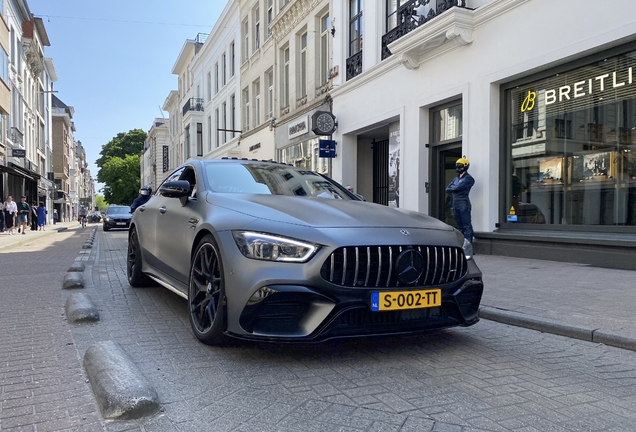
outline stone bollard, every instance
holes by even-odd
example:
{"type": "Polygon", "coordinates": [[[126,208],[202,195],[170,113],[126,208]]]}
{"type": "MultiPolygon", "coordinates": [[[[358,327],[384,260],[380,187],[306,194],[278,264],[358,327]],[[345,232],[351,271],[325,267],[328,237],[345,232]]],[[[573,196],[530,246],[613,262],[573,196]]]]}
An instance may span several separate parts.
{"type": "Polygon", "coordinates": [[[78,292],[70,295],[67,299],[65,307],[67,322],[71,323],[84,322],[93,322],[99,320],[99,314],[89,295],[83,292],[78,292]]]}
{"type": "Polygon", "coordinates": [[[102,416],[107,419],[133,419],[154,414],[159,410],[158,396],[155,390],[120,345],[112,341],[104,341],[89,347],[84,356],[83,363],[86,372],[102,416]]]}

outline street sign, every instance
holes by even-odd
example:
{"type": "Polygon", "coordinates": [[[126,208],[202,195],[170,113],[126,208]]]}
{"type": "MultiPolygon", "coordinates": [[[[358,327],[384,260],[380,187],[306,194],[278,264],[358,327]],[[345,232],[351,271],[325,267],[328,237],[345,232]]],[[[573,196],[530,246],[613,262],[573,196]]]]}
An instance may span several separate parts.
{"type": "Polygon", "coordinates": [[[12,156],[15,157],[21,158],[26,156],[26,150],[24,149],[12,149],[12,156]]]}
{"type": "Polygon", "coordinates": [[[319,142],[319,157],[324,158],[332,158],[336,157],[336,140],[324,140],[320,139],[319,142]]]}

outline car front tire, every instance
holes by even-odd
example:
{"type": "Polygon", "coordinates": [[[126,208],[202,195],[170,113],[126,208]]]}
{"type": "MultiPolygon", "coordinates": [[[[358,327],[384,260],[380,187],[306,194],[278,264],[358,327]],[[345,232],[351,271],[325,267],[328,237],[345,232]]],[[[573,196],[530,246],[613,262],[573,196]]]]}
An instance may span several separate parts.
{"type": "Polygon", "coordinates": [[[193,256],[189,280],[188,299],[191,326],[196,337],[202,342],[209,345],[224,345],[228,339],[224,334],[225,328],[226,301],[225,296],[225,283],[223,273],[223,268],[217,244],[211,235],[206,235],[199,243],[193,256]]]}
{"type": "Polygon", "coordinates": [[[134,287],[145,287],[154,285],[153,281],[145,274],[141,270],[142,266],[141,251],[138,235],[136,229],[133,228],[129,237],[127,259],[127,275],[129,284],[134,287]]]}
{"type": "Polygon", "coordinates": [[[103,225],[103,231],[107,231],[110,229],[105,225],[103,225]]]}

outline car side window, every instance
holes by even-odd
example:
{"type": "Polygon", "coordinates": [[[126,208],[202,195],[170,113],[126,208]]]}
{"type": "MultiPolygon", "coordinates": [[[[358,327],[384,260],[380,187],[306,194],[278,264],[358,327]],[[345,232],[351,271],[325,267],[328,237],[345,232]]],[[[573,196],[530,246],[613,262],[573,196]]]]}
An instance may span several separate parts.
{"type": "Polygon", "coordinates": [[[184,170],[184,168],[179,168],[168,176],[164,180],[159,186],[155,192],[155,194],[159,194],[159,192],[162,186],[166,183],[172,181],[179,180],[180,177],[184,170]]]}
{"type": "Polygon", "coordinates": [[[193,199],[197,199],[197,186],[196,175],[194,169],[190,168],[186,168],[180,177],[180,180],[187,180],[190,184],[190,193],[189,198],[193,199]]]}

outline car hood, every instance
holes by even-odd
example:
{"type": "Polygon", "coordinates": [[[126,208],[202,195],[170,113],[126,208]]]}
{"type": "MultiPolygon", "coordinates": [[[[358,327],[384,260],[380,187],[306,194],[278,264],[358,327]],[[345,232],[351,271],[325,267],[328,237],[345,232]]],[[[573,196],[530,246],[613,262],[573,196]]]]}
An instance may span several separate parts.
{"type": "Polygon", "coordinates": [[[128,218],[132,217],[132,214],[130,213],[111,213],[113,214],[108,214],[104,217],[117,218],[128,218]]]}
{"type": "Polygon", "coordinates": [[[214,205],[258,219],[322,228],[372,227],[419,228],[453,231],[452,227],[434,218],[420,213],[362,201],[332,199],[312,197],[297,197],[281,195],[246,194],[220,194],[210,193],[207,197],[207,202],[214,205]]]}

